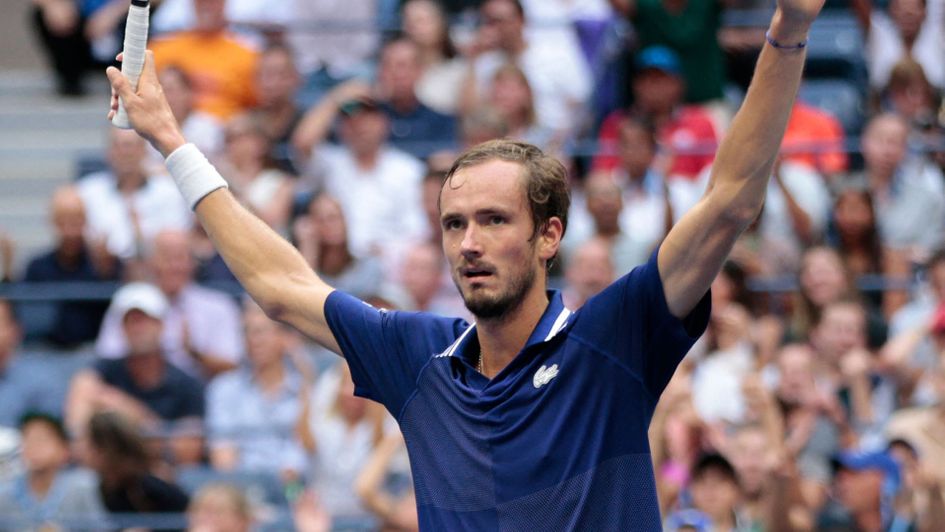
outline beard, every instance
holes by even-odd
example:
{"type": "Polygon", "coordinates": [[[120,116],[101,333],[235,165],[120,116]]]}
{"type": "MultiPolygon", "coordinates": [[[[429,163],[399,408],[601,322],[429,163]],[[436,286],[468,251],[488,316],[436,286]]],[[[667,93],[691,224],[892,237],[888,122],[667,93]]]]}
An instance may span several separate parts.
{"type": "Polygon", "coordinates": [[[536,274],[534,269],[526,268],[518,275],[514,276],[504,290],[497,294],[491,295],[472,292],[464,292],[458,279],[453,280],[460,292],[466,307],[478,320],[491,320],[503,318],[519,307],[534,284],[536,274]]]}

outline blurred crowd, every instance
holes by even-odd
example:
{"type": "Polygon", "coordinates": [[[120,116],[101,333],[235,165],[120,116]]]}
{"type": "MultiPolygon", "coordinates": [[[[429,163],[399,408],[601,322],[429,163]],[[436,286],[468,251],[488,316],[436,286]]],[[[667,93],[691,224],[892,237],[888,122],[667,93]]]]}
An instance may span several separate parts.
{"type": "MultiPolygon", "coordinates": [[[[773,2],[754,0],[152,0],[151,41],[160,81],[187,138],[209,156],[244,205],[295,246],[322,279],[379,307],[469,317],[453,285],[440,246],[438,195],[442,178],[462,149],[499,136],[527,141],[559,156],[571,171],[573,205],[553,283],[573,309],[648,257],[679,218],[698,202],[711,177],[713,156],[747,85],[773,2]],[[753,24],[722,24],[728,15],[755,10],[766,13],[753,24]]],[[[940,530],[945,524],[945,85],[945,0],[851,0],[851,5],[828,2],[827,16],[856,25],[864,74],[835,74],[863,97],[853,120],[801,95],[792,113],[761,216],[741,239],[713,287],[709,329],[682,363],[654,412],[649,436],[666,530],[940,530]]],[[[244,530],[416,529],[416,515],[406,454],[395,420],[378,405],[357,397],[345,362],[266,316],[240,289],[166,173],[161,156],[134,133],[109,127],[100,169],[54,191],[48,208],[54,247],[14,268],[15,243],[0,230],[0,273],[7,287],[67,282],[38,330],[26,296],[0,301],[0,529],[115,528],[130,514],[186,514],[163,529],[244,530]],[[90,282],[121,286],[110,300],[76,297],[67,287],[90,282]]],[[[87,77],[113,61],[121,42],[127,0],[34,0],[30,18],[64,99],[85,93],[87,77]]]]}

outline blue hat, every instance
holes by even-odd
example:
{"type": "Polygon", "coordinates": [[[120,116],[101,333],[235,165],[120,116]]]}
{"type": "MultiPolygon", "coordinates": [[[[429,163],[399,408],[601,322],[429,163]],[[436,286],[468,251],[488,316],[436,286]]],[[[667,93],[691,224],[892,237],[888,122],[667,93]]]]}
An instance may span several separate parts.
{"type": "Polygon", "coordinates": [[[709,532],[712,528],[712,524],[711,520],[707,515],[700,511],[695,509],[684,509],[675,511],[667,517],[664,523],[664,530],[670,531],[674,532],[682,528],[687,528],[692,529],[698,532],[709,532]]]}
{"type": "Polygon", "coordinates": [[[853,450],[847,450],[838,453],[832,457],[831,462],[835,470],[844,469],[855,471],[878,470],[884,474],[883,491],[888,494],[893,494],[898,491],[901,480],[901,475],[898,463],[886,451],[870,452],[864,452],[853,450]]]}
{"type": "Polygon", "coordinates": [[[643,49],[637,56],[635,63],[638,70],[653,69],[659,70],[674,75],[679,76],[683,75],[681,64],[678,54],[670,48],[662,45],[654,45],[643,49]]]}

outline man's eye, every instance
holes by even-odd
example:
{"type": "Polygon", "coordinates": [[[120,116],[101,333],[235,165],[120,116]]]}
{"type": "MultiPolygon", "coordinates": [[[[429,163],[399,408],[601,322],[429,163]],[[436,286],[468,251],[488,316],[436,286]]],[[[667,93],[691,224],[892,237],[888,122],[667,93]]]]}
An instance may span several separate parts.
{"type": "Polygon", "coordinates": [[[455,220],[448,220],[443,223],[444,228],[448,230],[455,230],[461,228],[461,222],[458,220],[453,219],[455,220]]]}
{"type": "Polygon", "coordinates": [[[490,217],[489,222],[492,225],[499,225],[505,223],[505,219],[503,217],[499,216],[494,216],[490,217]]]}

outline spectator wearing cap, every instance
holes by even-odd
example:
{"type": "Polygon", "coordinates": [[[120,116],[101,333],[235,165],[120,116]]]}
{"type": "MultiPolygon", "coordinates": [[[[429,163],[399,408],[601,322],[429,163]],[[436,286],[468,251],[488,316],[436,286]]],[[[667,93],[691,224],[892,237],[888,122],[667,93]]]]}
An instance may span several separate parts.
{"type": "Polygon", "coordinates": [[[162,423],[196,417],[201,418],[204,412],[203,391],[200,383],[166,360],[161,340],[162,331],[169,304],[163,293],[156,286],[143,283],[131,283],[121,288],[114,296],[112,305],[120,319],[127,347],[126,356],[118,359],[101,359],[90,368],[81,371],[73,377],[66,406],[67,426],[75,433],[79,433],[93,414],[102,411],[116,411],[136,422],[153,429],[162,428],[162,423]]]}
{"type": "Polygon", "coordinates": [[[862,452],[849,450],[837,454],[832,461],[834,469],[834,499],[827,504],[818,517],[817,530],[855,530],[870,531],[893,530],[915,530],[914,524],[895,514],[893,506],[894,499],[899,490],[901,480],[900,467],[886,451],[872,452],[862,452]]]}
{"type": "Polygon", "coordinates": [[[423,238],[425,223],[421,202],[421,194],[424,166],[418,159],[389,145],[390,120],[368,86],[357,82],[350,82],[338,86],[306,114],[293,136],[293,143],[300,155],[308,156],[308,174],[322,181],[320,185],[340,203],[346,219],[352,253],[360,257],[372,255],[380,257],[393,268],[408,245],[423,238]],[[331,128],[338,117],[340,145],[326,142],[331,128]]]}
{"type": "Polygon", "coordinates": [[[620,126],[622,119],[628,116],[635,116],[655,129],[661,155],[666,160],[658,165],[665,166],[666,176],[695,179],[703,169],[712,162],[718,140],[716,129],[708,112],[701,107],[683,104],[683,97],[686,85],[679,56],[670,48],[663,46],[652,46],[641,51],[635,62],[636,72],[631,81],[633,103],[628,109],[615,111],[606,117],[601,126],[598,138],[600,154],[594,160],[594,169],[607,170],[616,168],[620,162],[619,150],[620,126]]]}
{"type": "Polygon", "coordinates": [[[21,530],[46,529],[51,526],[57,529],[92,529],[104,517],[105,511],[94,474],[86,469],[69,469],[70,455],[70,442],[60,419],[43,414],[31,413],[23,417],[19,425],[22,438],[21,450],[25,471],[9,481],[0,483],[0,527],[21,530]]]}
{"type": "MultiPolygon", "coordinates": [[[[194,378],[204,381],[219,373],[235,368],[241,358],[243,349],[238,307],[230,296],[222,292],[198,285],[194,280],[195,267],[190,247],[190,235],[185,231],[165,230],[155,236],[147,261],[156,283],[168,305],[166,313],[162,316],[163,326],[161,338],[162,351],[173,365],[194,378]]],[[[96,345],[96,353],[103,358],[116,359],[126,356],[128,352],[128,343],[122,324],[123,310],[113,304],[106,314],[96,345]]]]}
{"type": "MultiPolygon", "coordinates": [[[[741,493],[738,476],[734,468],[726,458],[717,453],[708,453],[701,456],[692,467],[689,489],[693,509],[701,513],[711,525],[704,530],[742,530],[744,526],[738,515],[741,493]]],[[[675,516],[671,515],[668,522],[675,516]]]]}

